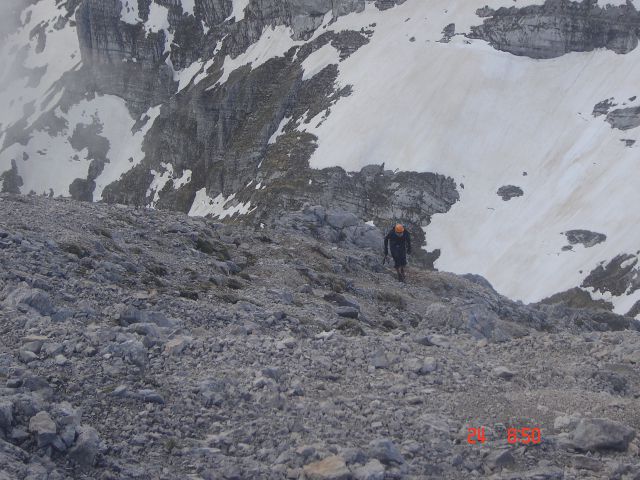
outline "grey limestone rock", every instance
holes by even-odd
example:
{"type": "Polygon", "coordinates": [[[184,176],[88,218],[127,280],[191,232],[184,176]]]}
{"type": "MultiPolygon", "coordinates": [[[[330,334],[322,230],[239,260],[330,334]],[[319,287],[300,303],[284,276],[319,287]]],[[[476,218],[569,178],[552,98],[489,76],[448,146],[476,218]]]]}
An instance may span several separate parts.
{"type": "Polygon", "coordinates": [[[594,107],[592,114],[594,117],[598,117],[602,115],[606,115],[610,112],[613,107],[618,106],[614,102],[614,98],[610,98],[599,102],[594,107]]]}
{"type": "Polygon", "coordinates": [[[374,367],[378,369],[387,369],[390,365],[390,361],[386,353],[381,350],[377,350],[379,351],[374,352],[370,360],[370,364],[374,367]]]}
{"type": "Polygon", "coordinates": [[[607,419],[598,418],[594,419],[584,419],[580,421],[573,432],[573,442],[576,448],[583,451],[590,451],[611,450],[624,451],[627,449],[630,442],[635,436],[635,430],[629,426],[607,419]]]}
{"type": "Polygon", "coordinates": [[[87,468],[91,467],[95,464],[97,456],[100,450],[100,438],[98,432],[92,427],[83,425],[78,428],[78,435],[75,443],[69,452],[69,458],[82,468],[87,468]]]}
{"type": "Polygon", "coordinates": [[[615,295],[621,295],[626,292],[630,293],[640,288],[640,280],[637,275],[638,269],[638,260],[636,255],[632,254],[620,254],[610,261],[606,263],[603,262],[586,276],[581,286],[584,287],[591,287],[603,293],[608,291],[615,295]]]}
{"type": "Polygon", "coordinates": [[[2,400],[0,403],[0,429],[6,431],[12,426],[13,420],[13,402],[6,400],[2,400]]]}
{"type": "Polygon", "coordinates": [[[6,294],[2,304],[9,306],[16,306],[20,304],[28,305],[44,316],[53,313],[54,309],[52,302],[48,294],[42,290],[30,288],[29,286],[24,283],[6,294]]]}
{"type": "Polygon", "coordinates": [[[607,237],[605,234],[594,232],[587,230],[583,230],[579,229],[577,230],[572,230],[564,232],[568,240],[571,245],[582,244],[585,248],[589,248],[594,246],[605,241],[607,237]]]}
{"type": "Polygon", "coordinates": [[[627,108],[615,109],[606,114],[606,120],[613,128],[624,131],[636,128],[640,126],[640,107],[629,107],[627,108]]]}
{"type": "Polygon", "coordinates": [[[507,367],[503,366],[498,366],[493,369],[493,374],[497,377],[501,378],[505,380],[510,380],[515,376],[515,372],[514,372],[507,367]]]}
{"type": "Polygon", "coordinates": [[[507,185],[499,188],[497,193],[504,201],[508,201],[514,198],[519,197],[524,195],[523,191],[520,187],[512,185],[507,185]]]}
{"type": "Polygon", "coordinates": [[[131,339],[122,342],[118,344],[113,344],[109,346],[110,352],[122,358],[127,362],[142,368],[147,365],[148,359],[147,351],[143,343],[137,340],[131,339]]]}
{"type": "Polygon", "coordinates": [[[354,470],[354,476],[355,480],[383,480],[385,475],[385,469],[381,462],[377,459],[372,459],[364,465],[359,467],[354,470]]]}
{"type": "Polygon", "coordinates": [[[337,315],[341,317],[356,319],[359,317],[359,310],[355,308],[347,306],[341,306],[343,307],[338,307],[336,310],[337,315]]]}
{"type": "Polygon", "coordinates": [[[304,466],[303,470],[305,478],[309,480],[347,480],[352,477],[351,473],[342,457],[334,455],[319,461],[310,463],[304,466]]]}
{"type": "Polygon", "coordinates": [[[35,434],[37,442],[39,447],[45,447],[53,443],[57,434],[57,428],[55,423],[49,414],[45,411],[41,411],[31,418],[29,422],[29,431],[35,434]]]}
{"type": "Polygon", "coordinates": [[[513,455],[509,449],[505,449],[501,450],[495,450],[490,453],[487,458],[486,461],[489,467],[492,469],[508,467],[514,465],[515,459],[513,455]]]}
{"type": "Polygon", "coordinates": [[[628,53],[638,46],[638,26],[640,22],[640,15],[633,5],[601,6],[589,1],[547,0],[544,4],[527,6],[521,8],[513,7],[482,12],[483,24],[472,28],[470,37],[486,40],[496,49],[518,55],[541,59],[558,57],[570,52],[585,52],[600,48],[606,48],[621,54],[628,53]]]}
{"type": "MultiPolygon", "coordinates": [[[[11,478],[62,478],[58,473],[89,478],[182,478],[187,470],[203,478],[302,478],[306,466],[337,456],[309,474],[352,478],[461,478],[494,475],[500,478],[553,478],[589,462],[573,460],[576,449],[601,455],[603,466],[594,476],[611,476],[610,462],[629,464],[637,455],[637,442],[627,430],[638,428],[634,397],[638,389],[638,338],[630,320],[585,299],[526,305],[506,299],[480,279],[433,271],[412,264],[410,282],[398,284],[390,267],[380,268],[380,250],[371,252],[345,240],[329,243],[310,229],[295,229],[287,222],[257,228],[237,222],[221,225],[175,212],[55,199],[0,194],[0,223],[9,236],[41,246],[47,238],[65,239],[73,231],[82,231],[87,246],[100,239],[106,248],[86,256],[96,265],[135,263],[142,268],[127,268],[126,282],[112,285],[92,276],[89,267],[58,247],[39,251],[3,250],[0,259],[0,288],[6,296],[32,275],[44,275],[52,303],[74,310],[74,314],[53,322],[24,304],[0,309],[0,462],[11,478]],[[505,415],[545,429],[544,445],[511,449],[515,462],[491,451],[502,450],[498,422],[506,422],[505,415]],[[243,283],[240,289],[207,280],[217,269],[213,255],[195,248],[195,237],[227,246],[227,259],[241,270],[226,277],[243,283]],[[484,422],[498,442],[472,449],[466,442],[466,422],[484,422]],[[587,411],[606,411],[630,426],[577,425],[587,411]],[[22,364],[18,352],[24,345],[40,354],[38,361],[22,364]],[[366,319],[336,318],[337,307],[353,308],[366,319]],[[492,372],[496,365],[516,373],[509,383],[492,372]],[[161,284],[144,265],[164,265],[161,284]],[[180,296],[185,288],[198,292],[197,301],[180,296]],[[161,326],[161,318],[181,320],[172,326],[161,326]],[[108,229],[119,243],[112,242],[99,229],[108,229]],[[305,294],[296,293],[303,284],[314,287],[305,294]],[[64,355],[66,361],[56,363],[56,355],[64,355]]],[[[634,281],[634,255],[629,254],[597,277],[613,287],[618,279],[634,281]]],[[[297,226],[336,230],[324,221],[328,208],[311,206],[296,211],[297,226]]]]}
{"type": "Polygon", "coordinates": [[[387,465],[400,464],[405,463],[405,460],[398,447],[393,442],[393,441],[387,438],[382,438],[372,441],[369,445],[369,452],[370,456],[387,465]]]}

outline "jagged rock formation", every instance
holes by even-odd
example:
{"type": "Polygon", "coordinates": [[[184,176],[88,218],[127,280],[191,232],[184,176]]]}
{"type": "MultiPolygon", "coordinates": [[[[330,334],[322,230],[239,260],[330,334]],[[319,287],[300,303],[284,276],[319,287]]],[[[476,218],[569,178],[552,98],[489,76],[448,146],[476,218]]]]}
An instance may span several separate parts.
{"type": "MultiPolygon", "coordinates": [[[[640,107],[634,106],[630,106],[624,107],[628,103],[633,103],[637,98],[635,95],[623,103],[623,108],[614,108],[618,106],[614,98],[604,100],[595,105],[593,112],[594,117],[605,115],[605,119],[613,128],[624,131],[636,128],[640,125],[640,107]]],[[[622,139],[628,146],[632,146],[636,140],[628,139],[622,139]]]]}
{"type": "Polygon", "coordinates": [[[0,476],[13,479],[112,478],[124,479],[295,478],[417,478],[428,476],[450,479],[495,475],[499,478],[562,478],[562,473],[587,479],[624,477],[639,472],[637,430],[640,426],[635,397],[640,391],[637,322],[591,305],[570,305],[559,299],[528,307],[500,296],[484,278],[426,271],[411,265],[408,285],[398,284],[375,248],[376,230],[349,213],[311,208],[272,228],[223,225],[177,213],[0,194],[0,380],[0,476]],[[543,445],[504,450],[509,427],[541,427],[543,445]],[[469,428],[485,426],[486,444],[469,445],[469,428]],[[373,250],[363,245],[357,231],[370,232],[373,250]]]}
{"type": "Polygon", "coordinates": [[[585,52],[600,48],[606,48],[621,54],[628,53],[638,46],[638,28],[640,24],[640,15],[633,4],[600,6],[596,0],[584,0],[580,2],[568,0],[546,0],[543,5],[533,5],[520,8],[516,7],[494,9],[483,9],[478,12],[479,16],[486,17],[482,25],[472,28],[469,37],[483,39],[490,43],[494,48],[518,55],[541,59],[558,57],[570,52],[585,52]]]}
{"type": "Polygon", "coordinates": [[[607,237],[604,234],[587,230],[578,229],[580,230],[571,230],[564,233],[570,245],[582,244],[585,248],[589,248],[606,241],[607,237]]]}
{"type": "Polygon", "coordinates": [[[514,198],[520,197],[524,195],[523,191],[520,187],[512,185],[501,186],[497,191],[497,195],[501,197],[503,201],[508,201],[514,198]]]}
{"type": "Polygon", "coordinates": [[[640,288],[640,280],[637,267],[638,261],[637,256],[632,254],[621,254],[609,262],[604,262],[597,268],[592,271],[583,282],[583,287],[590,287],[602,293],[608,292],[614,295],[620,295],[626,292],[633,293],[640,288]]]}
{"type": "Polygon", "coordinates": [[[607,114],[606,121],[611,124],[612,127],[620,130],[628,130],[636,128],[640,125],[640,107],[627,107],[629,108],[616,109],[611,111],[607,114]]]}
{"type": "MultiPolygon", "coordinates": [[[[309,57],[324,49],[335,49],[340,62],[368,43],[371,32],[347,30],[323,32],[310,39],[328,15],[335,18],[364,10],[365,0],[333,2],[248,2],[242,13],[234,11],[232,1],[196,1],[192,12],[180,2],[132,2],[87,0],[65,4],[67,12],[59,27],[72,22],[77,30],[82,67],[66,75],[60,110],[69,116],[80,98],[109,95],[124,99],[133,118],[141,117],[132,127],[132,132],[145,132],[139,158],[132,155],[121,176],[111,174],[114,139],[105,134],[105,119],[99,118],[106,106],[97,107],[90,124],[68,125],[69,145],[78,152],[87,151],[87,177],[73,179],[67,190],[74,199],[148,205],[190,212],[201,191],[209,198],[225,198],[224,204],[258,206],[247,220],[267,222],[281,210],[297,210],[305,203],[338,207],[383,224],[402,220],[416,229],[418,243],[424,236],[420,227],[428,223],[432,214],[446,212],[458,197],[453,179],[433,174],[390,173],[374,166],[352,175],[341,169],[312,170],[308,161],[316,146],[316,136],[298,131],[297,126],[306,125],[351,91],[348,85],[337,85],[338,67],[332,63],[306,79],[303,66],[309,57]],[[244,55],[250,46],[270,35],[287,37],[290,33],[279,33],[282,28],[291,28],[291,47],[255,68],[249,66],[232,71],[224,62],[244,55]],[[176,74],[199,64],[200,76],[183,79],[176,74]],[[166,25],[156,26],[158,11],[166,16],[166,25]],[[153,183],[162,175],[174,175],[160,184],[153,183]],[[103,176],[111,176],[114,181],[105,184],[103,176]],[[164,105],[153,114],[150,109],[159,104],[164,105]],[[190,180],[179,183],[181,176],[190,180]]],[[[64,128],[58,113],[49,115],[25,131],[17,129],[5,138],[5,147],[43,127],[50,130],[64,128]]],[[[5,174],[4,191],[18,192],[15,169],[5,174]]],[[[382,11],[402,2],[375,2],[382,11]]]]}

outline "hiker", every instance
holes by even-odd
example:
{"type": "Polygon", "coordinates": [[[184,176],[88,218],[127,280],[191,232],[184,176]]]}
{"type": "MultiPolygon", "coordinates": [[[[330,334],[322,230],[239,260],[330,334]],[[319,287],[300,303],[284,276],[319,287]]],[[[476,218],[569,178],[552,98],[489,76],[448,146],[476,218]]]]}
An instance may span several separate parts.
{"type": "Polygon", "coordinates": [[[399,281],[404,282],[405,280],[405,273],[404,269],[407,264],[407,254],[411,254],[411,242],[409,233],[402,224],[397,224],[386,236],[384,240],[384,250],[385,258],[388,256],[390,243],[391,255],[393,258],[399,281]]]}

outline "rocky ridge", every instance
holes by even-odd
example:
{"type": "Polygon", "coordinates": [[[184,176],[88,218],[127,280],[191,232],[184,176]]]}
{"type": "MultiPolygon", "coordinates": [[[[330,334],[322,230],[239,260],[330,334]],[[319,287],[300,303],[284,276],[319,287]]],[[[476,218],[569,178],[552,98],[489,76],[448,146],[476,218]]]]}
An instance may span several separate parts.
{"type": "Polygon", "coordinates": [[[517,55],[540,59],[555,58],[571,52],[584,52],[602,48],[608,49],[620,54],[628,53],[638,46],[638,27],[640,23],[640,15],[632,2],[622,5],[599,5],[596,0],[573,1],[569,0],[547,0],[541,5],[493,9],[486,7],[477,11],[479,16],[485,18],[483,24],[472,28],[470,37],[484,39],[497,49],[517,55]]]}
{"type": "Polygon", "coordinates": [[[0,478],[205,479],[274,478],[326,479],[495,478],[636,478],[640,473],[637,400],[640,394],[638,321],[589,305],[573,306],[559,299],[536,305],[520,305],[497,294],[481,276],[461,276],[410,267],[408,285],[398,284],[380,258],[380,231],[345,212],[309,206],[277,225],[258,227],[216,223],[171,212],[3,194],[0,198],[0,379],[0,478]],[[507,445],[506,428],[541,427],[543,439],[541,445],[507,445]],[[486,426],[486,444],[467,444],[468,427],[486,426]]]}

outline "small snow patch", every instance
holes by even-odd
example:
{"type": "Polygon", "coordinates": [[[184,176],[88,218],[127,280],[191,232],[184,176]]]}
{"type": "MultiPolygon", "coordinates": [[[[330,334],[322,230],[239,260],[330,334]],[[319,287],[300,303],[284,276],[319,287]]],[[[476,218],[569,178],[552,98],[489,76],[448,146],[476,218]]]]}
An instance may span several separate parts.
{"type": "Polygon", "coordinates": [[[121,0],[122,5],[121,12],[121,20],[126,23],[134,25],[138,24],[141,20],[139,16],[138,5],[138,0],[121,0]]]}
{"type": "Polygon", "coordinates": [[[187,67],[179,71],[174,71],[174,80],[179,82],[177,93],[181,91],[189,85],[194,78],[202,69],[204,64],[200,61],[196,61],[187,67]]]}
{"type": "Polygon", "coordinates": [[[282,26],[275,27],[265,27],[260,38],[257,42],[248,47],[246,51],[235,58],[228,56],[225,59],[223,67],[223,73],[216,85],[225,83],[228,79],[231,73],[242,66],[249,65],[254,69],[262,65],[272,58],[283,56],[291,47],[302,44],[303,42],[291,40],[292,32],[290,28],[282,26]]]}
{"type": "Polygon", "coordinates": [[[195,4],[195,0],[181,0],[182,7],[185,14],[189,14],[194,15],[195,4]]]}
{"type": "Polygon", "coordinates": [[[192,171],[188,169],[184,170],[182,174],[179,178],[176,178],[172,164],[168,163],[162,163],[161,166],[164,171],[160,172],[153,170],[149,171],[154,177],[146,193],[147,198],[153,195],[153,198],[149,206],[155,208],[160,198],[160,193],[169,181],[173,181],[173,187],[176,191],[191,182],[192,175],[192,171]]]}
{"type": "Polygon", "coordinates": [[[152,3],[150,7],[149,16],[147,21],[144,25],[147,32],[158,32],[161,30],[169,30],[170,25],[168,19],[169,11],[167,7],[153,3],[152,3]]]}
{"type": "Polygon", "coordinates": [[[230,217],[236,214],[243,215],[252,212],[251,202],[241,203],[231,206],[227,206],[235,197],[235,193],[226,198],[221,194],[212,199],[207,194],[206,187],[197,191],[195,199],[189,212],[189,216],[201,217],[210,216],[222,219],[228,216],[230,217]]]}
{"type": "Polygon", "coordinates": [[[284,127],[288,124],[291,119],[291,117],[286,117],[284,118],[283,118],[278,127],[278,128],[270,138],[268,142],[268,144],[272,144],[276,143],[278,137],[283,134],[284,127]]]}
{"type": "Polygon", "coordinates": [[[233,9],[231,14],[225,21],[232,20],[230,19],[234,18],[236,23],[244,19],[246,7],[249,5],[249,0],[233,0],[233,9]]]}

